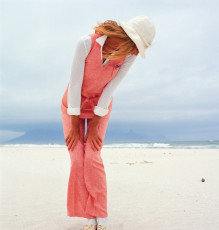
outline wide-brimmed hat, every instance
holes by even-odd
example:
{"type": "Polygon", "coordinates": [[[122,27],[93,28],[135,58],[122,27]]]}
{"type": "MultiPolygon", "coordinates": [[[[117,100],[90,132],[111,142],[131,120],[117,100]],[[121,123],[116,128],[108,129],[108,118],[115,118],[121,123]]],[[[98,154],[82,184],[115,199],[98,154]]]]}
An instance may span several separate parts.
{"type": "Polygon", "coordinates": [[[136,45],[140,54],[142,58],[145,58],[145,50],[153,45],[152,42],[155,36],[156,30],[155,31],[155,26],[152,20],[148,17],[143,15],[139,15],[126,22],[124,21],[120,21],[120,19],[118,24],[119,24],[136,45]]]}

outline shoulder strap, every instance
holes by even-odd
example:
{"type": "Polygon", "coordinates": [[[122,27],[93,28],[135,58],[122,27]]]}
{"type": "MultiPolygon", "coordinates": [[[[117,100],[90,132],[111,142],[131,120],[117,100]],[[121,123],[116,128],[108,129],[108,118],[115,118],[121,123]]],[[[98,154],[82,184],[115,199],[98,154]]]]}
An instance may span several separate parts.
{"type": "Polygon", "coordinates": [[[90,34],[89,35],[91,38],[92,43],[91,44],[91,49],[89,50],[92,50],[94,46],[95,41],[97,37],[97,34],[95,33],[90,34]]]}
{"type": "Polygon", "coordinates": [[[102,35],[97,33],[93,33],[88,35],[91,37],[92,42],[91,47],[91,51],[94,46],[95,42],[98,37],[102,36],[102,35]]]}

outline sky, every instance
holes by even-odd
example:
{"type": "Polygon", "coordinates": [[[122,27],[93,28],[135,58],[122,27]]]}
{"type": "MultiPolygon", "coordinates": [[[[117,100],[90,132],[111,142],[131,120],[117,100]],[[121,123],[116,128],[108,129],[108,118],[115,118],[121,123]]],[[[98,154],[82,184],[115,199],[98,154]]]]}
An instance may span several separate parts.
{"type": "Polygon", "coordinates": [[[156,27],[156,33],[153,46],[147,50],[145,60],[139,54],[135,62],[114,93],[114,102],[111,117],[111,121],[162,122],[202,122],[206,125],[211,123],[219,124],[219,77],[218,72],[219,47],[218,43],[219,37],[219,9],[219,1],[190,0],[182,1],[161,1],[157,0],[151,1],[144,0],[140,1],[101,1],[97,0],[73,1],[64,0],[60,1],[9,1],[3,0],[1,4],[1,18],[0,22],[1,34],[1,67],[0,71],[1,81],[1,102],[0,123],[39,122],[60,121],[61,117],[60,105],[61,100],[70,78],[71,66],[77,41],[81,36],[95,32],[92,27],[105,20],[126,21],[138,15],[145,15],[152,19],[156,27]]]}

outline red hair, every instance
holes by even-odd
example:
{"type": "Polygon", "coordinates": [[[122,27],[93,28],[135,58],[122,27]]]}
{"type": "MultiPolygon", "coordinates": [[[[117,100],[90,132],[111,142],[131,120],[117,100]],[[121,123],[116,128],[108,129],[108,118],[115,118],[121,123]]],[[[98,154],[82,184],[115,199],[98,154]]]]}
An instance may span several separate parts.
{"type": "Polygon", "coordinates": [[[133,54],[137,55],[138,54],[138,50],[136,45],[135,44],[125,32],[121,26],[119,26],[117,22],[112,20],[106,20],[105,22],[101,23],[98,22],[98,26],[93,27],[91,28],[95,30],[95,33],[98,33],[102,35],[106,35],[107,37],[106,42],[105,40],[103,51],[102,49],[102,54],[104,59],[109,59],[111,60],[120,58],[125,56],[129,54],[133,54]]]}

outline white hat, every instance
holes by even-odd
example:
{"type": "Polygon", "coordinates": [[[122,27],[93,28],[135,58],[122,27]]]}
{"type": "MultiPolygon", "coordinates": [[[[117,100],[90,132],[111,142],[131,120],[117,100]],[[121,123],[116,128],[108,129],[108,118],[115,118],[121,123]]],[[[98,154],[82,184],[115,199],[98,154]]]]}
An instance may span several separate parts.
{"type": "Polygon", "coordinates": [[[153,22],[153,21],[146,16],[142,15],[133,18],[127,22],[121,21],[119,21],[120,26],[123,28],[126,33],[133,41],[135,43],[142,58],[145,58],[145,50],[153,45],[152,42],[154,38],[156,32],[154,23],[153,22]]]}

